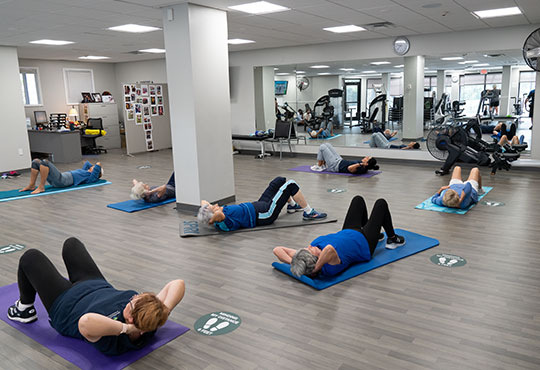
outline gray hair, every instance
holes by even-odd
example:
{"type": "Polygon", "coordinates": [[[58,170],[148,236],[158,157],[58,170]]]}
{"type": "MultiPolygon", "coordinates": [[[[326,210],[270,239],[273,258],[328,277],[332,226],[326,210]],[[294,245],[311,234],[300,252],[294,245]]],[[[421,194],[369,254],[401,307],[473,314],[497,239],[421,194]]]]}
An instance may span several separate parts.
{"type": "Polygon", "coordinates": [[[313,271],[315,267],[318,257],[313,255],[306,249],[299,249],[293,257],[291,261],[291,265],[290,269],[292,274],[297,277],[299,277],[305,274],[310,275],[313,271]]]}
{"type": "Polygon", "coordinates": [[[204,225],[208,225],[214,213],[209,207],[211,205],[207,204],[203,204],[200,208],[197,216],[199,223],[204,225]]]}
{"type": "Polygon", "coordinates": [[[131,199],[136,200],[141,199],[143,194],[145,190],[144,187],[144,183],[139,181],[132,187],[130,197],[131,199]]]}

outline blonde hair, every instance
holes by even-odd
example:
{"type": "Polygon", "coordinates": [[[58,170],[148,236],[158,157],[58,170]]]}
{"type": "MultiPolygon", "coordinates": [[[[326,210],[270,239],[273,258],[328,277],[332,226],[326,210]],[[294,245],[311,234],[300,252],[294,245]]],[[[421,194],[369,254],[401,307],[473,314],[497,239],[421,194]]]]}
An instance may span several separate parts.
{"type": "Polygon", "coordinates": [[[155,330],[165,324],[169,315],[169,310],[161,300],[153,293],[146,292],[141,294],[135,302],[131,315],[133,319],[133,324],[139,329],[144,332],[150,332],[155,330]]]}
{"type": "Polygon", "coordinates": [[[144,187],[144,183],[139,181],[132,187],[130,198],[134,200],[137,200],[142,198],[142,194],[143,194],[145,190],[144,187]]]}
{"type": "Polygon", "coordinates": [[[443,197],[443,204],[448,207],[455,208],[459,208],[460,198],[458,194],[455,190],[451,189],[447,189],[444,194],[443,197]]]}

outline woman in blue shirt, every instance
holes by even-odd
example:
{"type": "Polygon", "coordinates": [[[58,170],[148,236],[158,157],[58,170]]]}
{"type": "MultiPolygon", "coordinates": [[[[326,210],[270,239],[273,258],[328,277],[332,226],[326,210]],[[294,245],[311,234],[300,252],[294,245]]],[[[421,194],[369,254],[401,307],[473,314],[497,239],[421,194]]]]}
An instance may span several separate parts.
{"type": "Polygon", "coordinates": [[[20,299],[8,309],[8,319],[24,323],[32,323],[38,319],[34,304],[36,292],[48,312],[50,325],[63,335],[88,341],[104,354],[111,355],[118,355],[127,351],[143,347],[159,327],[165,323],[170,313],[183,297],[185,289],[183,280],[172,280],[158,294],[150,293],[138,293],[132,290],[120,291],[113,288],[106,280],[82,243],[77,238],[69,238],[64,243],[62,255],[68,274],[69,280],[65,279],[43,253],[35,249],[28,249],[20,259],[18,270],[18,283],[20,299]]]}
{"type": "Polygon", "coordinates": [[[226,206],[220,206],[203,200],[198,215],[199,223],[214,225],[218,230],[225,231],[233,231],[243,228],[250,228],[272,224],[278,217],[283,207],[288,203],[287,208],[287,213],[294,213],[298,211],[303,211],[303,219],[307,221],[311,220],[320,219],[327,217],[326,213],[319,213],[308,204],[297,183],[293,180],[288,180],[283,177],[277,177],[271,181],[266,189],[261,196],[258,201],[226,206]]]}
{"type": "Polygon", "coordinates": [[[339,274],[351,265],[360,262],[365,262],[370,260],[378,243],[384,236],[381,232],[381,226],[385,231],[387,236],[386,249],[394,249],[405,244],[404,237],[395,234],[391,216],[387,202],[383,199],[378,199],[375,203],[369,219],[366,205],[363,197],[357,195],[352,199],[341,231],[316,238],[308,247],[299,250],[283,247],[275,247],[273,253],[282,262],[291,264],[291,273],[298,277],[304,274],[312,277],[320,273],[326,276],[333,276],[339,274]]]}
{"type": "Polygon", "coordinates": [[[459,208],[464,209],[478,202],[478,193],[482,186],[480,171],[478,167],[473,168],[470,173],[466,182],[462,182],[461,167],[455,165],[449,185],[441,187],[437,193],[433,195],[431,200],[433,204],[454,208],[459,208]]]}

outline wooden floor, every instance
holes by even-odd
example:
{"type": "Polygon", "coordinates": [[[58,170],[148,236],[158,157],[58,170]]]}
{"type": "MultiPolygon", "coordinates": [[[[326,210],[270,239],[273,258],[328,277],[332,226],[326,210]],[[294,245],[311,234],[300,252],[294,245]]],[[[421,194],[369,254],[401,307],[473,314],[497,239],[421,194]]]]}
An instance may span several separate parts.
{"type": "MultiPolygon", "coordinates": [[[[158,185],[166,181],[172,169],[171,151],[160,151],[130,158],[117,152],[99,156],[111,185],[47,196],[0,203],[0,245],[19,243],[44,251],[64,273],[60,253],[62,243],[68,236],[76,236],[84,242],[110,282],[119,289],[133,288],[140,291],[158,291],[167,280],[183,278],[187,285],[186,297],[171,315],[172,320],[192,328],[197,318],[213,311],[231,311],[241,316],[242,324],[235,332],[217,337],[202,336],[192,330],[132,365],[129,369],[292,369],[540,369],[540,171],[515,170],[491,176],[483,169],[484,185],[495,187],[485,199],[505,202],[506,206],[494,208],[479,204],[464,216],[413,209],[450,179],[435,177],[433,165],[405,165],[398,162],[382,163],[383,174],[367,179],[286,171],[290,167],[314,162],[314,157],[257,160],[247,155],[234,157],[237,200],[246,201],[255,199],[274,176],[281,175],[296,179],[312,206],[336,216],[339,223],[217,236],[182,239],[178,236],[179,216],[171,205],[129,214],[106,208],[107,204],[128,199],[132,177],[158,185]],[[440,239],[440,246],[377,269],[322,291],[316,291],[273,269],[273,246],[282,245],[298,248],[307,245],[316,236],[340,229],[350,199],[357,194],[365,196],[369,207],[381,196],[388,200],[396,226],[440,239]],[[465,266],[451,269],[434,265],[428,257],[443,252],[456,254],[468,260],[465,266]],[[331,188],[347,189],[341,193],[328,193],[331,188]],[[149,169],[137,169],[142,165],[151,165],[149,169]]],[[[0,321],[0,369],[73,369],[71,364],[4,323],[0,321]]],[[[0,255],[0,286],[16,282],[17,265],[21,252],[0,255]]],[[[25,173],[17,179],[0,180],[0,191],[25,186],[29,176],[25,173]]],[[[61,170],[73,169],[74,165],[60,165],[61,170]]]]}

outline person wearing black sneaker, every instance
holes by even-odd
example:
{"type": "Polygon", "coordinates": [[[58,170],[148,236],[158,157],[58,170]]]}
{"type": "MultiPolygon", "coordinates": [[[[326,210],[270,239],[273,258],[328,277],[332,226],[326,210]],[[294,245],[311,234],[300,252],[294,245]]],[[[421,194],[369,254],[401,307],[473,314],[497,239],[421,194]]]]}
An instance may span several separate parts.
{"type": "Polygon", "coordinates": [[[253,228],[257,226],[263,226],[272,224],[278,217],[285,204],[287,204],[287,213],[294,213],[298,211],[303,211],[303,219],[307,221],[326,218],[326,213],[318,212],[309,205],[301,191],[297,183],[293,180],[288,180],[284,177],[276,177],[269,184],[261,196],[258,201],[243,203],[236,205],[221,206],[202,200],[198,215],[198,220],[203,224],[214,225],[218,230],[225,231],[233,231],[242,228],[253,228]]]}
{"type": "Polygon", "coordinates": [[[64,243],[62,255],[68,274],[69,280],[65,279],[43,253],[35,249],[29,249],[20,258],[18,270],[18,283],[20,299],[8,309],[8,319],[25,323],[30,323],[38,319],[34,303],[37,292],[48,313],[50,325],[62,335],[80,339],[85,339],[106,355],[118,355],[127,351],[143,347],[159,327],[165,323],[170,313],[184,296],[185,288],[183,280],[172,280],[158,294],[150,293],[138,293],[132,290],[120,291],[113,288],[106,280],[82,243],[77,238],[69,238],[64,243]]]}
{"type": "Polygon", "coordinates": [[[315,276],[320,273],[326,276],[333,276],[339,274],[351,265],[356,263],[369,261],[372,257],[376,247],[381,238],[381,226],[387,234],[386,249],[394,249],[405,244],[404,237],[395,234],[391,216],[387,202],[383,199],[378,199],[375,203],[369,219],[366,205],[363,197],[357,195],[352,200],[345,219],[342,230],[336,233],[318,237],[311,243],[309,247],[296,250],[284,247],[274,247],[274,254],[282,262],[291,264],[291,273],[298,277],[302,275],[315,276]]]}

